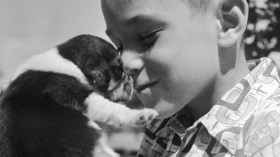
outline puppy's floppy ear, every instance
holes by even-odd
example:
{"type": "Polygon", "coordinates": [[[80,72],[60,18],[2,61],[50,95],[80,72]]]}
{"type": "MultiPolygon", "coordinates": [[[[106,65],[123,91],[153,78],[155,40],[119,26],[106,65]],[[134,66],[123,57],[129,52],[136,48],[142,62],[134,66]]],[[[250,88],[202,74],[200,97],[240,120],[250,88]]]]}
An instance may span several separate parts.
{"type": "Polygon", "coordinates": [[[241,39],[246,28],[248,16],[248,3],[244,0],[222,0],[219,2],[218,15],[218,37],[218,45],[221,47],[228,47],[233,45],[240,39],[241,39]]]}
{"type": "Polygon", "coordinates": [[[100,92],[106,93],[108,89],[110,78],[110,77],[107,71],[102,69],[97,69],[99,70],[94,70],[90,71],[89,75],[91,76],[89,77],[91,82],[90,84],[97,90],[100,92]]]}
{"type": "Polygon", "coordinates": [[[96,86],[96,85],[100,84],[101,85],[105,84],[105,77],[103,73],[101,71],[97,70],[94,70],[90,72],[90,74],[92,78],[92,82],[91,83],[96,86]]]}

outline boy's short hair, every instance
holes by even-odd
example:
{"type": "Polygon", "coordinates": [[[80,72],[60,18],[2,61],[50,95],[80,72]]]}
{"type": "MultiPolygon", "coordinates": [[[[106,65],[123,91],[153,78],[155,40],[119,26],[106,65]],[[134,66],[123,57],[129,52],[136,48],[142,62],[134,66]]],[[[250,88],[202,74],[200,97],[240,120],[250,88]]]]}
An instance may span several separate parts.
{"type": "Polygon", "coordinates": [[[200,13],[205,13],[209,6],[211,4],[213,0],[181,0],[181,1],[194,11],[200,13]]]}

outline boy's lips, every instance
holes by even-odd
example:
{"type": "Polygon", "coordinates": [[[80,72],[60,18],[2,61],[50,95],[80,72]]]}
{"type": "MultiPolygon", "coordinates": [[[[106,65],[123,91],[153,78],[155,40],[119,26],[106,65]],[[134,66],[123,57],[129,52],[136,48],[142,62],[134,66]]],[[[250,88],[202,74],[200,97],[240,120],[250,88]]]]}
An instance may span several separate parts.
{"type": "Polygon", "coordinates": [[[135,88],[138,93],[139,93],[145,89],[154,85],[158,83],[158,79],[157,81],[153,81],[142,84],[136,85],[135,88]]]}

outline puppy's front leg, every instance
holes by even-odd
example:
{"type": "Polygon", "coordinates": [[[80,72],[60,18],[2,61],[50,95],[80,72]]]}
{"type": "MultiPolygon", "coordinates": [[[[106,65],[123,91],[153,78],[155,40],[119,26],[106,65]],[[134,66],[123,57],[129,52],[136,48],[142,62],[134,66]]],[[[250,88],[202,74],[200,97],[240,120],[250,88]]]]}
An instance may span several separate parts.
{"type": "Polygon", "coordinates": [[[138,110],[129,108],[124,105],[110,101],[102,96],[96,93],[91,93],[86,99],[84,103],[87,107],[87,109],[86,116],[90,118],[88,119],[99,121],[106,123],[110,125],[119,126],[125,125],[132,126],[144,126],[158,115],[157,111],[156,111],[152,109],[144,109],[138,110]]]}

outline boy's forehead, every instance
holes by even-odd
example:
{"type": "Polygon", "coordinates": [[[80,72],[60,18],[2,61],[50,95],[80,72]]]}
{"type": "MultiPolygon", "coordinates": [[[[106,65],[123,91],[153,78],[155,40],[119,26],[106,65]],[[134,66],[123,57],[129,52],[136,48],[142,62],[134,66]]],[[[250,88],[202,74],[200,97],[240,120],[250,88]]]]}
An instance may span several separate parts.
{"type": "MultiPolygon", "coordinates": [[[[135,7],[153,6],[162,6],[169,7],[174,6],[175,3],[178,7],[178,2],[183,2],[180,0],[102,0],[102,5],[104,8],[116,10],[116,9],[119,10],[123,8],[134,6],[135,7]]],[[[180,3],[180,6],[182,6],[182,3],[180,3]]]]}
{"type": "Polygon", "coordinates": [[[134,0],[102,0],[102,6],[106,7],[104,8],[115,9],[121,9],[118,7],[124,7],[134,2],[132,1],[134,0]]]}
{"type": "Polygon", "coordinates": [[[181,0],[102,0],[102,7],[103,13],[106,23],[107,28],[105,33],[110,36],[117,35],[113,32],[119,32],[123,28],[135,28],[132,26],[137,26],[137,24],[142,23],[150,23],[151,26],[153,22],[154,23],[166,23],[182,14],[188,15],[186,14],[186,11],[189,12],[183,4],[182,6],[181,0]]]}

